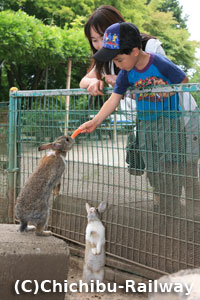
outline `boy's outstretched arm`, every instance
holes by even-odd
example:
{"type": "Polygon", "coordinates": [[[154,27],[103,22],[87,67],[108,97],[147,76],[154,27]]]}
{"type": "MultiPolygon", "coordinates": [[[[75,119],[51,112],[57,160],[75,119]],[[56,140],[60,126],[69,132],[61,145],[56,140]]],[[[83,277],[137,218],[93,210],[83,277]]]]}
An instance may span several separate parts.
{"type": "Polygon", "coordinates": [[[104,104],[96,116],[91,120],[82,124],[79,128],[80,128],[82,133],[88,133],[92,132],[114,111],[119,104],[120,100],[122,99],[123,95],[112,93],[112,95],[110,97],[104,104]]]}

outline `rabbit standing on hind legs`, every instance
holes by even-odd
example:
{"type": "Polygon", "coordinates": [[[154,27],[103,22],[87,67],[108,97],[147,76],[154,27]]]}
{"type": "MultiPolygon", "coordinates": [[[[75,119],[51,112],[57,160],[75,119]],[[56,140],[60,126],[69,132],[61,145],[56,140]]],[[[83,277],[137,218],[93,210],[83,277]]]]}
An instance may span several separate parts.
{"type": "Polygon", "coordinates": [[[69,136],[61,136],[51,143],[42,145],[37,149],[40,151],[50,149],[50,151],[40,159],[39,164],[31,175],[26,182],[18,197],[17,198],[17,202],[15,208],[16,212],[16,216],[20,221],[20,232],[28,231],[27,227],[29,222],[36,226],[36,235],[48,236],[52,233],[49,231],[44,231],[46,226],[48,222],[49,212],[49,199],[52,191],[54,190],[54,193],[58,194],[59,190],[61,177],[65,169],[65,160],[66,154],[72,147],[74,143],[74,139],[69,136]]]}
{"type": "Polygon", "coordinates": [[[105,228],[99,218],[98,213],[103,213],[106,207],[106,202],[101,202],[97,209],[94,207],[90,207],[88,203],[86,203],[86,208],[87,212],[88,222],[86,229],[86,241],[85,256],[83,272],[83,279],[87,284],[91,284],[91,280],[98,280],[102,283],[104,276],[105,254],[105,228]]]}

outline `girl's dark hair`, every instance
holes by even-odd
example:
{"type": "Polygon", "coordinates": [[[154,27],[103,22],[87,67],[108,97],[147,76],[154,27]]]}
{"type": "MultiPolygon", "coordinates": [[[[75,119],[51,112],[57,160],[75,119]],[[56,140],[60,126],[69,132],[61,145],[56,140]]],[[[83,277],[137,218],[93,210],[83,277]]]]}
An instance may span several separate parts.
{"type": "MultiPolygon", "coordinates": [[[[84,27],[85,35],[89,41],[93,56],[97,51],[93,46],[91,38],[91,27],[95,28],[94,29],[98,34],[103,36],[106,29],[110,26],[115,23],[121,22],[125,22],[125,20],[121,14],[115,7],[107,5],[102,5],[94,11],[88,20],[84,27]]],[[[89,71],[95,66],[98,79],[101,79],[102,75],[102,71],[104,70],[106,74],[111,74],[111,66],[110,62],[100,62],[93,59],[92,60],[92,61],[88,71],[89,71]]],[[[152,38],[157,39],[154,37],[143,33],[141,34],[142,42],[142,49],[145,50],[146,44],[148,40],[152,38]]],[[[114,65],[114,70],[116,75],[121,70],[114,65]]]]}
{"type": "MultiPolygon", "coordinates": [[[[95,28],[94,29],[98,34],[103,36],[106,29],[110,26],[115,23],[121,22],[125,22],[124,18],[123,17],[119,11],[115,8],[111,6],[103,5],[96,9],[90,17],[85,25],[84,32],[85,30],[85,35],[87,38],[90,44],[91,49],[93,54],[94,55],[97,51],[93,46],[91,38],[91,27],[95,28]]],[[[92,59],[92,62],[89,69],[90,70],[95,66],[96,68],[97,76],[100,80],[103,69],[106,73],[107,74],[111,74],[110,64],[109,62],[105,63],[99,62],[92,59]]],[[[115,66],[114,65],[116,74],[119,72],[119,69],[115,66]]]]}
{"type": "Polygon", "coordinates": [[[145,48],[147,43],[149,39],[158,39],[156,37],[145,33],[141,33],[140,36],[141,34],[142,46],[142,50],[145,51],[145,48]]]}

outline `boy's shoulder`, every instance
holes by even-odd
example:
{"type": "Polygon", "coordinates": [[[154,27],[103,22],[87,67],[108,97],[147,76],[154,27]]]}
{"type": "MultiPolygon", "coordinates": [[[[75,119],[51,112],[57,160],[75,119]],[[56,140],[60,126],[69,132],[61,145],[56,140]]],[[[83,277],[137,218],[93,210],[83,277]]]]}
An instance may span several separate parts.
{"type": "Polygon", "coordinates": [[[166,57],[160,54],[154,53],[148,53],[149,57],[149,59],[145,66],[144,65],[143,69],[138,69],[135,67],[129,71],[125,71],[125,73],[139,73],[139,74],[148,72],[155,71],[155,68],[160,71],[167,69],[176,68],[177,66],[171,61],[166,57]]]}
{"type": "Polygon", "coordinates": [[[152,62],[158,69],[163,70],[161,69],[166,69],[166,68],[170,70],[170,69],[179,71],[183,72],[180,68],[180,67],[170,60],[165,56],[164,56],[160,54],[154,53],[156,54],[152,53],[151,55],[153,56],[153,60],[152,62]]]}
{"type": "Polygon", "coordinates": [[[172,61],[167,58],[167,57],[157,53],[150,53],[150,55],[152,58],[152,63],[154,64],[158,64],[162,63],[167,64],[171,64],[175,65],[172,61]]]}
{"type": "Polygon", "coordinates": [[[180,83],[185,78],[186,74],[182,71],[180,67],[175,64],[165,56],[155,53],[151,53],[150,55],[152,62],[150,63],[155,66],[159,73],[163,75],[167,79],[168,79],[170,83],[180,83]]]}

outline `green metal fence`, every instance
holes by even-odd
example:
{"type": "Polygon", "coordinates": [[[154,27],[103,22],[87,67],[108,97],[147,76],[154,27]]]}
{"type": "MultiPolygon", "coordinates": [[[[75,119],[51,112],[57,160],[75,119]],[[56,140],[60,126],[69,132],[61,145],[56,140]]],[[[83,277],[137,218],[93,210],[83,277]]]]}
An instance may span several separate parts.
{"type": "Polygon", "coordinates": [[[6,222],[4,223],[8,222],[8,203],[7,198],[8,184],[7,171],[6,171],[8,167],[8,119],[8,103],[0,103],[0,187],[1,185],[0,192],[0,221],[1,223],[6,222]]]}
{"type": "MultiPolygon", "coordinates": [[[[198,154],[194,152],[193,140],[199,152],[199,127],[194,125],[199,123],[199,113],[198,108],[193,111],[190,104],[187,111],[182,111],[177,118],[167,118],[162,113],[158,122],[139,122],[138,129],[140,133],[139,142],[143,145],[140,150],[146,162],[146,168],[143,175],[137,176],[128,172],[128,166],[126,160],[127,137],[135,131],[136,125],[136,114],[135,107],[129,108],[122,99],[123,106],[119,107],[94,133],[81,135],[77,137],[75,145],[67,157],[66,171],[63,177],[60,195],[51,199],[51,216],[48,224],[53,232],[80,245],[84,245],[85,239],[86,216],[85,205],[87,201],[91,204],[97,205],[101,200],[106,200],[108,204],[107,210],[103,216],[103,221],[106,228],[106,249],[107,255],[121,260],[132,266],[132,273],[136,271],[136,266],[142,267],[144,271],[142,275],[145,276],[145,269],[156,273],[173,272],[183,268],[200,267],[200,210],[200,193],[198,173],[198,154]],[[157,148],[153,147],[152,139],[159,140],[157,148]],[[186,128],[186,118],[189,123],[186,128]],[[163,163],[158,165],[159,159],[163,163]]],[[[42,154],[38,152],[37,147],[41,143],[54,140],[58,136],[66,133],[70,135],[79,125],[93,117],[107,99],[111,91],[107,90],[104,96],[91,98],[85,90],[75,90],[17,91],[10,93],[9,146],[8,191],[10,221],[14,216],[13,206],[17,195],[28,177],[32,172],[42,154]]],[[[128,91],[128,97],[133,98],[132,94],[141,93],[142,97],[152,94],[176,92],[176,97],[186,93],[189,104],[193,97],[199,105],[200,84],[155,87],[151,89],[128,91]]]]}

